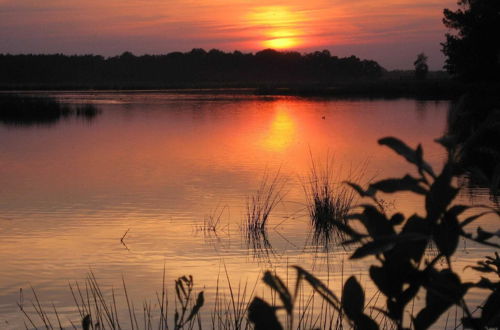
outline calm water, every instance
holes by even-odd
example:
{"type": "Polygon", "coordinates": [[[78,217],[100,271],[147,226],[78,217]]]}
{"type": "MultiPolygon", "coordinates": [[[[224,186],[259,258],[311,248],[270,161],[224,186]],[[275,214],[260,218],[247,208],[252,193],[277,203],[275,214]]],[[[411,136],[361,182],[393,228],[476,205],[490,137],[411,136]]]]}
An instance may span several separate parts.
{"type": "MultiPolygon", "coordinates": [[[[312,241],[304,191],[312,157],[319,165],[332,156],[337,181],[348,179],[349,170],[364,172],[363,180],[404,174],[412,168],[386,148],[377,146],[376,139],[390,135],[399,137],[411,145],[423,143],[425,156],[436,168],[440,168],[445,151],[432,140],[444,133],[448,103],[407,100],[331,100],[241,95],[133,93],[58,93],[53,95],[67,103],[93,103],[103,111],[91,121],[74,118],[63,120],[49,126],[0,126],[0,328],[23,328],[22,316],[16,305],[21,287],[25,290],[25,302],[30,300],[30,286],[34,286],[42,302],[57,306],[66,325],[69,318],[76,319],[68,282],[83,281],[91,269],[105,290],[120,286],[122,274],[140,310],[144,299],[156,300],[155,293],[161,289],[162,273],[165,265],[167,284],[183,274],[193,274],[198,289],[205,289],[209,305],[220,274],[220,287],[226,287],[224,265],[233,284],[248,282],[252,288],[264,269],[275,269],[285,277],[288,265],[298,264],[330,282],[330,286],[339,293],[340,276],[354,273],[366,281],[366,264],[347,262],[348,252],[341,249],[326,252],[312,241]],[[271,216],[268,233],[272,249],[256,250],[248,245],[242,233],[246,199],[256,190],[264,173],[278,172],[286,182],[284,199],[271,216]],[[205,219],[214,213],[221,214],[221,222],[217,233],[207,233],[201,229],[205,219]],[[119,241],[128,229],[124,245],[119,241]]],[[[387,195],[388,206],[409,213],[421,210],[422,202],[409,195],[387,195]]],[[[467,250],[461,249],[457,270],[490,252],[486,249],[468,244],[467,250]]],[[[488,196],[478,189],[473,192],[473,202],[488,203],[488,196]]],[[[467,278],[477,276],[472,270],[463,270],[462,277],[467,278]]],[[[480,224],[485,228],[494,226],[485,218],[480,224]]],[[[469,298],[481,301],[481,293],[475,293],[469,298]]],[[[469,203],[471,196],[462,196],[469,203]]]]}

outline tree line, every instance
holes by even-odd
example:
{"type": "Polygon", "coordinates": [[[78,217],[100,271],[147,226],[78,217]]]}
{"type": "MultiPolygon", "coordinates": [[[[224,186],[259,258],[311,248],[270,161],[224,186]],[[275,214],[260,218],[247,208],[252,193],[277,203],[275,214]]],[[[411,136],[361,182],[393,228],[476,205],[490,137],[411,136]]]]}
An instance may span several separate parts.
{"type": "Polygon", "coordinates": [[[207,51],[198,48],[187,52],[174,52],[162,55],[148,55],[136,56],[128,51],[120,55],[106,58],[98,55],[77,55],[69,56],[61,54],[47,55],[18,55],[0,54],[0,84],[4,87],[34,85],[56,86],[69,85],[93,87],[112,86],[116,87],[159,86],[172,86],[218,84],[232,84],[236,85],[261,84],[328,83],[339,81],[365,79],[377,79],[386,70],[376,62],[371,60],[362,60],[354,56],[342,57],[333,56],[326,50],[303,54],[296,52],[282,52],[270,49],[263,50],[256,53],[226,52],[215,49],[207,51]]]}

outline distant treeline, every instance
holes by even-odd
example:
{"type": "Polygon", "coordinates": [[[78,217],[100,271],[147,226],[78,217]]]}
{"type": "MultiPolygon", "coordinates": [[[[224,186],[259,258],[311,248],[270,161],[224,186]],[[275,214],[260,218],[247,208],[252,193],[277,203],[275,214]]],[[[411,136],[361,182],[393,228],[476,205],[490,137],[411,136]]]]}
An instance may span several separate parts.
{"type": "Polygon", "coordinates": [[[215,85],[236,86],[260,86],[264,84],[327,84],[341,81],[370,80],[379,78],[385,70],[377,62],[370,60],[362,60],[354,56],[342,58],[332,55],[327,50],[304,54],[296,52],[283,52],[267,49],[254,54],[236,51],[229,53],[214,49],[207,52],[202,49],[194,49],[187,53],[175,52],[164,55],[150,55],[136,56],[129,52],[113,57],[106,58],[98,55],[81,55],[69,56],[61,54],[49,55],[0,55],[0,88],[33,88],[37,87],[54,88],[137,88],[199,87],[215,85]]]}

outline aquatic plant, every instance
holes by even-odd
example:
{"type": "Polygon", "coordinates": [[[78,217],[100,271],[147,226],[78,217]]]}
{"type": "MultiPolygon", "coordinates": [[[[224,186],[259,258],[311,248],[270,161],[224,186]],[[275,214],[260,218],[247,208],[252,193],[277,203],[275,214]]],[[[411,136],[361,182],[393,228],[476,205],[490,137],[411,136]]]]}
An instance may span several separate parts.
{"type": "MultiPolygon", "coordinates": [[[[334,243],[339,242],[345,238],[344,232],[336,229],[335,223],[340,222],[345,223],[348,214],[356,199],[354,191],[341,182],[341,178],[342,168],[334,168],[334,159],[328,157],[323,167],[318,167],[311,155],[311,163],[308,181],[304,186],[304,190],[308,201],[307,205],[314,232],[313,238],[316,243],[322,243],[326,246],[332,241],[334,243]]],[[[355,171],[354,176],[351,169],[349,179],[361,180],[363,170],[355,171]]]]}
{"type": "Polygon", "coordinates": [[[258,188],[254,194],[247,199],[246,208],[245,227],[248,233],[253,233],[265,230],[267,222],[272,211],[282,200],[284,196],[283,190],[286,182],[280,175],[279,169],[273,177],[269,177],[269,173],[266,171],[262,178],[258,188]]]}

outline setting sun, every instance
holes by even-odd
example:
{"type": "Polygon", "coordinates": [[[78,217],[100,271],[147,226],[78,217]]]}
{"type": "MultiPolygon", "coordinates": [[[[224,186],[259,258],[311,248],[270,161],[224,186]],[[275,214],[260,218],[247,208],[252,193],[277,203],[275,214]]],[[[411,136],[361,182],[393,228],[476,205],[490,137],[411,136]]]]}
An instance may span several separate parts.
{"type": "Polygon", "coordinates": [[[260,44],[267,48],[282,49],[286,49],[294,47],[301,46],[300,39],[296,37],[303,34],[299,27],[306,20],[302,15],[283,6],[272,6],[270,7],[262,7],[258,8],[252,13],[248,17],[251,24],[260,28],[262,34],[260,44]]]}
{"type": "Polygon", "coordinates": [[[264,41],[264,45],[266,48],[281,49],[287,49],[293,47],[297,45],[297,40],[292,38],[275,38],[277,39],[273,39],[264,41]]]}

